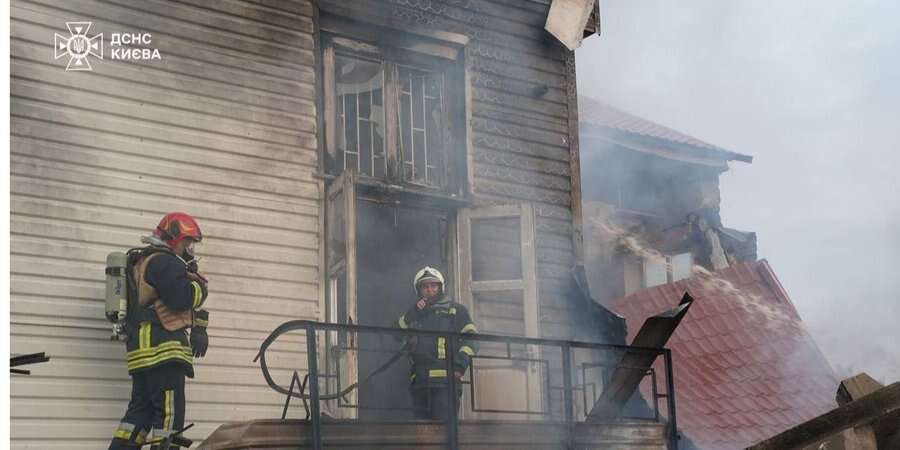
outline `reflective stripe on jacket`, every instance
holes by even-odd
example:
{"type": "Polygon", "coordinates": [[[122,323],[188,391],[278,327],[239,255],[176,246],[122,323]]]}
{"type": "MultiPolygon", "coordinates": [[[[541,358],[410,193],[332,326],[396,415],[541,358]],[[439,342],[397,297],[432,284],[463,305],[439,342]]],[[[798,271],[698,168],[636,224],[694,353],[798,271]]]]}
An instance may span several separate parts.
{"type": "Polygon", "coordinates": [[[129,373],[149,369],[168,362],[176,362],[184,364],[189,368],[188,373],[189,378],[193,376],[192,364],[193,360],[192,352],[186,330],[180,330],[172,332],[164,329],[157,323],[149,321],[144,321],[139,323],[134,331],[129,333],[127,346],[127,364],[129,373]]]}
{"type": "MultiPolygon", "coordinates": [[[[403,329],[415,329],[461,333],[478,333],[466,307],[445,297],[420,310],[414,305],[398,319],[397,326],[403,329]]],[[[447,375],[447,343],[445,337],[435,336],[417,336],[412,338],[411,361],[412,359],[411,380],[416,385],[438,382],[445,382],[447,375]]],[[[477,341],[462,338],[457,342],[455,353],[452,357],[454,370],[464,372],[469,366],[478,349],[477,341]]]]}
{"type": "Polygon", "coordinates": [[[134,268],[134,277],[137,285],[138,301],[139,306],[153,309],[157,316],[161,326],[167,330],[174,331],[187,328],[193,325],[193,318],[192,309],[200,307],[203,302],[203,292],[198,282],[188,280],[191,284],[191,291],[192,307],[181,310],[169,307],[163,302],[154,286],[148,283],[145,276],[147,269],[154,258],[170,254],[163,252],[157,252],[144,257],[134,268]]]}
{"type": "Polygon", "coordinates": [[[198,283],[189,279],[186,266],[183,261],[170,252],[148,248],[142,252],[142,257],[133,264],[128,295],[138,300],[134,308],[130,308],[128,316],[127,363],[129,373],[145,370],[170,362],[184,364],[188,377],[193,377],[193,358],[187,331],[194,323],[195,309],[202,305],[207,293],[198,283]]]}

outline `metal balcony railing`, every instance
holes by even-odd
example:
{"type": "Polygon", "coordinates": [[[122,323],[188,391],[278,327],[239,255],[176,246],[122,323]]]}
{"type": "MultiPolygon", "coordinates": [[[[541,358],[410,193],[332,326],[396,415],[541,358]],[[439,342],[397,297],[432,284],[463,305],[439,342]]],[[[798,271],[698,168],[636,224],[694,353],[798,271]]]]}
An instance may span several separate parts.
{"type": "MultiPolygon", "coordinates": [[[[274,390],[286,396],[282,418],[285,418],[292,397],[302,401],[312,432],[311,441],[314,449],[322,449],[322,413],[325,408],[333,415],[335,411],[344,411],[337,416],[353,419],[366,410],[385,410],[379,405],[364,405],[356,399],[360,389],[384,375],[389,366],[401,360],[405,365],[411,341],[424,336],[444,338],[447,355],[455,355],[461,339],[479,343],[480,348],[462,379],[446,376],[447,407],[445,424],[447,448],[458,449],[459,443],[460,402],[464,407],[462,421],[539,421],[559,423],[567,430],[567,447],[572,447],[576,422],[585,421],[615,371],[630,370],[642,379],[640,389],[631,398],[615,420],[665,421],[669,449],[676,448],[677,439],[671,353],[666,348],[649,348],[536,338],[482,334],[464,334],[295,320],[282,324],[265,339],[257,356],[266,382],[274,390]],[[284,387],[276,382],[266,361],[266,353],[279,337],[290,332],[301,332],[305,338],[306,369],[294,369],[289,387],[284,387]],[[626,367],[625,354],[661,357],[662,364],[655,364],[662,374],[652,367],[626,367]],[[385,355],[383,363],[365,373],[356,374],[360,357],[367,352],[385,355]],[[494,370],[518,379],[519,383],[500,383],[488,376],[494,370]],[[517,399],[518,408],[498,406],[496,397],[517,399]],[[455,393],[458,389],[466,391],[461,401],[455,393]],[[665,410],[663,420],[659,405],[662,400],[665,410]],[[497,390],[503,391],[501,395],[490,395],[497,390]]],[[[453,357],[444,358],[446,374],[454,374],[453,357]]],[[[386,415],[396,420],[397,414],[386,415]]]]}

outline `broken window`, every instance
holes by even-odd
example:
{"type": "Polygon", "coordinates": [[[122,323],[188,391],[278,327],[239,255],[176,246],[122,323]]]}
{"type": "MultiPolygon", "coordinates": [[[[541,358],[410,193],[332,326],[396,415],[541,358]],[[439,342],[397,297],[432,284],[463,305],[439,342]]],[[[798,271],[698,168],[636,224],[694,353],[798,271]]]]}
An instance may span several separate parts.
{"type": "Polygon", "coordinates": [[[403,179],[409,182],[431,186],[442,186],[441,179],[446,166],[443,154],[444,149],[441,134],[444,122],[442,109],[443,91],[443,74],[400,66],[399,70],[400,96],[400,113],[399,117],[400,139],[400,153],[403,159],[403,179]]]}
{"type": "Polygon", "coordinates": [[[670,279],[672,282],[691,277],[692,276],[693,256],[690,252],[674,255],[669,257],[670,265],[670,279]]]}
{"type": "Polygon", "coordinates": [[[384,147],[385,129],[383,98],[384,71],[383,64],[348,55],[337,54],[335,58],[334,70],[337,117],[335,124],[337,128],[335,145],[337,158],[335,172],[339,173],[348,168],[352,168],[358,173],[384,179],[387,169],[384,147]]]}
{"type": "MultiPolygon", "coordinates": [[[[323,167],[327,186],[323,240],[324,320],[331,322],[391,328],[416,298],[409,282],[418,269],[426,265],[438,268],[445,275],[447,290],[456,298],[456,219],[461,202],[449,194],[463,194],[466,184],[465,147],[466,142],[464,72],[460,36],[449,33],[426,37],[364,24],[325,13],[320,17],[322,56],[323,167]]],[[[329,392],[335,392],[358,381],[360,374],[368,374],[384,363],[385,351],[396,351],[399,344],[393,337],[369,332],[343,333],[329,332],[320,343],[328,371],[323,382],[329,392]]],[[[410,409],[408,394],[394,387],[408,385],[409,370],[399,363],[345,397],[324,403],[334,417],[368,419],[379,417],[387,407],[395,410],[400,420],[410,409]]]]}
{"type": "Polygon", "coordinates": [[[668,283],[667,262],[665,258],[645,258],[643,262],[644,276],[644,287],[650,287],[668,283]]]}
{"type": "Polygon", "coordinates": [[[622,258],[623,268],[623,273],[624,295],[629,295],[643,288],[643,267],[641,258],[629,255],[622,258]]]}
{"type": "MultiPolygon", "coordinates": [[[[690,252],[669,256],[652,258],[650,257],[643,258],[643,288],[651,287],[678,281],[692,276],[693,256],[690,252]]],[[[626,292],[627,295],[632,292],[626,292]]]]}
{"type": "Polygon", "coordinates": [[[464,120],[464,107],[458,99],[463,95],[447,95],[452,90],[462,94],[461,62],[456,60],[457,49],[434,46],[413,45],[416,38],[410,38],[408,43],[395,31],[389,42],[368,42],[325,33],[323,39],[323,55],[326,139],[326,172],[331,175],[338,175],[346,170],[352,170],[362,176],[360,182],[367,178],[400,186],[417,186],[451,192],[462,184],[455,177],[453,153],[460,157],[464,152],[450,152],[454,142],[465,142],[453,133],[464,120]],[[441,56],[419,52],[429,50],[441,56]]]}

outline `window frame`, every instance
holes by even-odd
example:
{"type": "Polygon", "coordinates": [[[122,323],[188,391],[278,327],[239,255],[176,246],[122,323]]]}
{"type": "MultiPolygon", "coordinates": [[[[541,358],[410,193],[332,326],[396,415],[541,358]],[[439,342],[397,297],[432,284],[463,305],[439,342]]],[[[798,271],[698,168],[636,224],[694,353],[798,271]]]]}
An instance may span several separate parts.
{"type": "Polygon", "coordinates": [[[467,188],[467,116],[465,96],[448,95],[449,92],[466,92],[464,50],[456,44],[404,34],[399,31],[353,23],[351,28],[339,18],[329,17],[324,19],[321,33],[324,124],[325,132],[322,158],[326,161],[322,166],[325,179],[332,179],[346,169],[333,167],[341,149],[337,149],[338,114],[335,69],[336,56],[340,55],[381,63],[383,72],[382,106],[384,110],[384,153],[387,169],[384,178],[356,173],[357,181],[362,185],[385,186],[424,195],[447,195],[465,197],[467,188]],[[437,185],[430,185],[404,178],[403,167],[404,159],[400,149],[401,127],[399,122],[401,89],[399,77],[400,67],[442,74],[440,140],[443,147],[437,185]],[[352,38],[340,30],[352,30],[352,38]]]}
{"type": "MultiPolygon", "coordinates": [[[[683,252],[672,254],[665,254],[659,258],[652,258],[644,257],[640,258],[641,276],[641,283],[642,289],[669,284],[689,278],[693,275],[694,256],[692,252],[683,252]],[[660,264],[664,265],[666,281],[662,283],[651,284],[648,280],[648,267],[657,266],[660,264]],[[686,275],[676,279],[675,259],[681,257],[685,257],[686,255],[689,259],[686,275]]],[[[626,285],[626,291],[625,295],[630,295],[626,285]]]]}
{"type": "MultiPolygon", "coordinates": [[[[541,337],[540,306],[537,267],[535,215],[534,207],[528,203],[462,208],[459,212],[457,234],[458,232],[458,270],[460,302],[468,308],[472,319],[482,332],[494,334],[505,334],[483,326],[476,300],[478,294],[507,291],[520,291],[522,296],[524,337],[541,337]],[[478,221],[492,219],[517,219],[519,227],[521,268],[520,277],[512,279],[497,279],[475,280],[473,274],[473,259],[478,249],[473,248],[473,225],[478,221]]],[[[550,392],[544,392],[542,379],[544,375],[536,364],[529,363],[523,368],[517,368],[524,374],[528,390],[526,417],[537,417],[550,411],[550,392]]],[[[472,413],[473,399],[466,393],[462,400],[466,406],[462,418],[498,418],[497,413],[472,413]]],[[[540,346],[526,345],[526,354],[531,359],[540,360],[542,352],[540,346]]],[[[510,369],[510,367],[481,367],[473,361],[472,370],[476,371],[498,369],[510,369]]]]}
{"type": "MultiPolygon", "coordinates": [[[[339,14],[318,10],[316,25],[317,91],[316,99],[319,148],[318,175],[323,198],[320,204],[320,309],[318,316],[324,321],[336,320],[337,302],[334,277],[345,271],[348,302],[346,314],[356,320],[356,201],[361,200],[403,204],[418,208],[435,208],[447,212],[447,242],[443,244],[448,254],[448,287],[455,298],[459,298],[459,210],[469,205],[472,182],[470,178],[470,140],[471,88],[468,75],[465,50],[470,38],[461,34],[428,28],[410,27],[396,30],[394,22],[379,21],[377,17],[358,17],[354,20],[343,16],[347,11],[337,10],[339,14]],[[400,179],[402,158],[398,153],[399,127],[399,108],[385,108],[385,157],[387,165],[386,179],[380,179],[344,170],[335,175],[327,165],[336,137],[337,123],[335,64],[335,40],[341,52],[368,59],[390,57],[392,61],[425,70],[441,70],[444,76],[442,114],[445,143],[446,169],[446,183],[443,189],[404,182],[400,179]],[[329,209],[341,208],[344,213],[344,244],[347,258],[344,264],[330,264],[328,256],[329,242],[327,229],[332,226],[329,209]],[[340,205],[333,201],[339,190],[345,194],[340,205]],[[447,96],[450,88],[461,95],[447,96]]],[[[382,102],[399,95],[394,71],[386,70],[382,102]],[[393,83],[386,83],[390,75],[393,83]]],[[[359,378],[356,354],[351,351],[339,357],[346,364],[348,383],[359,378]]],[[[326,402],[322,405],[335,417],[354,419],[357,415],[354,408],[342,408],[335,402],[326,402]]],[[[328,354],[326,343],[340,340],[333,332],[330,337],[319,341],[319,355],[328,354]]],[[[328,367],[323,357],[320,367],[328,367]]],[[[349,403],[356,403],[356,394],[349,403]]]]}
{"type": "MultiPolygon", "coordinates": [[[[357,267],[356,248],[357,228],[356,207],[357,195],[355,174],[351,172],[344,172],[337,176],[325,192],[322,236],[324,263],[323,274],[325,283],[322,287],[325,294],[325,303],[321,312],[326,322],[350,324],[358,322],[357,307],[357,267]],[[331,233],[340,231],[340,244],[343,248],[343,257],[332,263],[329,255],[333,241],[331,233]],[[337,287],[342,275],[344,279],[345,298],[340,299],[337,287]],[[336,230],[335,221],[339,209],[343,225],[340,230],[336,230]],[[343,302],[344,309],[341,316],[337,315],[343,302]]],[[[321,366],[328,375],[332,368],[343,368],[343,372],[334,372],[335,378],[330,377],[325,380],[325,387],[330,392],[335,392],[358,381],[358,356],[356,350],[344,350],[339,354],[334,351],[353,339],[353,334],[331,331],[324,334],[324,338],[318,342],[321,366]]],[[[358,404],[358,392],[354,390],[346,398],[323,403],[323,408],[335,417],[350,419],[356,417],[358,410],[344,406],[358,404]]]]}

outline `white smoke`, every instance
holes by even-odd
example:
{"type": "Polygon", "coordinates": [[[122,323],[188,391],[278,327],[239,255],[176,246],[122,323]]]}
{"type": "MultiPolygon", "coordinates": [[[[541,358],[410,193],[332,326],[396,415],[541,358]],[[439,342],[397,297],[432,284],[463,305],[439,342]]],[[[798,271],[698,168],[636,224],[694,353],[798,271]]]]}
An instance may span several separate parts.
{"type": "MultiPolygon", "coordinates": [[[[759,296],[754,293],[743,290],[734,285],[731,281],[714,272],[698,264],[693,264],[691,270],[692,276],[689,280],[690,284],[698,285],[703,292],[717,292],[716,299],[705,299],[711,301],[725,298],[734,303],[730,306],[743,308],[748,314],[760,314],[766,325],[774,327],[779,324],[794,323],[796,319],[784,310],[765,303],[759,296]]],[[[596,218],[591,219],[593,225],[601,234],[600,239],[606,242],[613,242],[619,251],[623,251],[643,259],[658,261],[666,264],[668,269],[672,270],[665,254],[658,251],[640,237],[607,219],[596,218]]]]}

